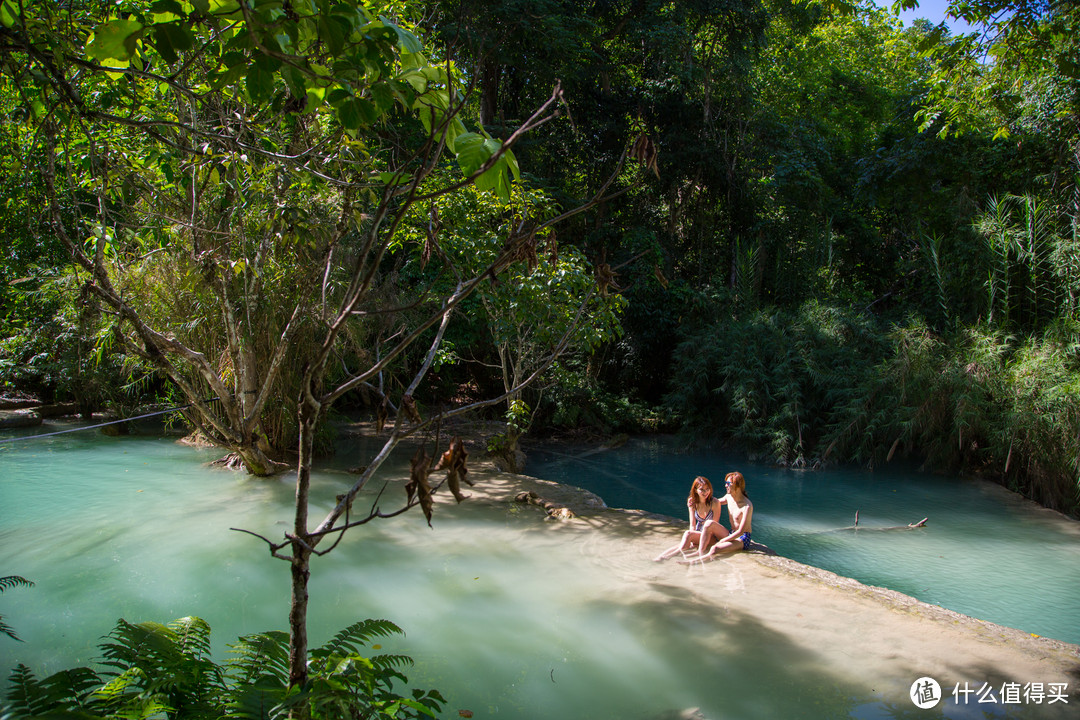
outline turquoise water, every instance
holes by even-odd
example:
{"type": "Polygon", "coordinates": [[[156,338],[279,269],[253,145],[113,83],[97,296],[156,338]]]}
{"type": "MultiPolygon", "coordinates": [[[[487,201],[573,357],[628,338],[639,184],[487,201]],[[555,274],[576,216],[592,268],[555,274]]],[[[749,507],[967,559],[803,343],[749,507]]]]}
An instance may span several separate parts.
{"type": "MultiPolygon", "coordinates": [[[[449,699],[444,718],[468,708],[478,718],[673,718],[696,706],[705,718],[890,718],[914,712],[898,682],[887,689],[848,665],[831,667],[826,657],[753,614],[657,582],[687,572],[643,558],[615,563],[565,539],[574,526],[556,533],[533,508],[483,502],[439,503],[433,530],[418,512],[356,529],[332,554],[314,564],[309,628],[313,646],[355,621],[369,617],[391,619],[406,630],[406,638],[384,642],[384,651],[408,653],[417,663],[408,673],[413,686],[438,688],[449,699]],[[646,600],[626,591],[639,577],[654,585],[646,600]]],[[[0,595],[0,612],[25,642],[0,637],[0,673],[22,662],[40,676],[97,659],[97,645],[118,619],[166,621],[191,614],[208,620],[218,657],[238,635],[285,627],[288,605],[288,566],[270,557],[263,542],[229,528],[240,527],[277,539],[288,529],[293,499],[292,477],[260,480],[205,465],[217,451],[195,450],[161,437],[106,438],[92,432],[0,446],[0,575],[19,574],[36,582],[34,588],[11,588],[0,595]]],[[[1027,592],[1029,603],[1045,603],[1047,594],[1076,593],[1076,540],[1056,516],[1045,515],[1006,494],[971,485],[968,528],[925,509],[931,498],[943,505],[937,481],[911,476],[901,488],[877,487],[877,493],[911,497],[893,511],[857,501],[856,479],[836,474],[776,473],[745,467],[758,511],[754,534],[784,553],[813,548],[826,559],[850,545],[865,553],[868,568],[895,563],[872,558],[893,543],[912,542],[936,574],[950,574],[949,564],[929,557],[960,541],[946,538],[973,532],[967,547],[1002,542],[1012,558],[1026,542],[1035,546],[1040,580],[1071,563],[1071,590],[1027,592]],[[930,515],[927,531],[850,535],[822,532],[849,521],[852,501],[860,505],[862,524],[907,522],[930,515]],[[1032,526],[1021,541],[1016,516],[1032,526]],[[780,512],[780,496],[792,502],[780,512]]],[[[558,463],[577,468],[576,485],[594,479],[610,505],[650,506],[654,500],[678,517],[686,472],[702,472],[703,458],[671,454],[662,444],[634,444],[635,457],[615,454],[563,457],[558,463]],[[653,480],[635,491],[636,472],[653,480]],[[625,502],[618,493],[644,492],[625,502]]],[[[343,470],[364,460],[363,449],[350,442],[314,479],[312,517],[321,517],[352,478],[343,470]]],[[[1062,708],[994,708],[990,717],[1068,717],[1062,708]]],[[[977,585],[1012,588],[1007,574],[1028,570],[993,566],[977,585]]],[[[930,717],[970,718],[966,708],[956,707],[930,717]]],[[[925,571],[918,582],[938,588],[925,571]]],[[[726,572],[721,562],[707,571],[726,572]]]]}
{"type": "Polygon", "coordinates": [[[672,439],[638,438],[621,447],[598,453],[585,447],[536,448],[529,453],[528,474],[545,479],[577,485],[600,495],[609,506],[642,509],[685,519],[686,499],[691,480],[699,474],[710,478],[719,489],[728,471],[741,470],[755,508],[753,538],[790,558],[871,584],[886,587],[967,615],[1073,643],[1080,643],[1080,524],[986,481],[929,475],[911,469],[800,471],[749,463],[733,455],[706,450],[685,450],[672,439]],[[928,517],[925,529],[876,531],[872,528],[903,526],[928,517]],[[858,511],[860,530],[838,530],[853,525],[858,511]]]}

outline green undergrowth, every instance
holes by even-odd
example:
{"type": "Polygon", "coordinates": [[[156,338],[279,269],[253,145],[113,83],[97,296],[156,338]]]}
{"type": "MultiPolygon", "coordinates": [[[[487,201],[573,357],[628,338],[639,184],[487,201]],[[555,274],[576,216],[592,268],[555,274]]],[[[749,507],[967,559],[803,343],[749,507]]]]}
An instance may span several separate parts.
{"type": "Polygon", "coordinates": [[[1074,400],[1080,395],[1080,327],[1062,320],[1037,335],[1019,336],[981,325],[941,334],[916,318],[887,328],[853,311],[810,302],[796,311],[764,310],[736,318],[724,318],[686,334],[676,350],[673,389],[667,398],[668,407],[682,418],[682,431],[699,439],[717,440],[751,453],[756,459],[794,466],[855,463],[875,467],[900,458],[922,462],[926,470],[990,477],[1046,506],[1074,515],[1080,511],[1080,408],[1074,400]]]}
{"type": "Polygon", "coordinates": [[[165,625],[151,622],[133,624],[122,619],[99,646],[101,670],[82,667],[67,669],[40,679],[21,663],[13,670],[0,716],[6,720],[33,718],[100,718],[132,720],[167,718],[262,720],[288,718],[336,720],[340,718],[405,718],[436,717],[446,700],[435,690],[412,689],[401,695],[395,687],[408,684],[402,671],[413,663],[408,656],[392,654],[364,655],[362,650],[372,639],[404,634],[400,628],[387,620],[365,620],[349,626],[326,644],[309,652],[308,681],[301,686],[289,687],[289,634],[275,631],[243,636],[230,647],[230,658],[221,665],[210,657],[210,626],[200,618],[186,617],[165,625]]]}

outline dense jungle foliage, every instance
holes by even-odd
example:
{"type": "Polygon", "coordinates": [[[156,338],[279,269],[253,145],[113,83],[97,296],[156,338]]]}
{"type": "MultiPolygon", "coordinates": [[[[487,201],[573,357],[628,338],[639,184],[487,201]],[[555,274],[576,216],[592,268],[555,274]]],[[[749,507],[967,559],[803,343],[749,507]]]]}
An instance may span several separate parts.
{"type": "MultiPolygon", "coordinates": [[[[481,267],[523,217],[556,219],[506,277],[486,284],[461,304],[463,321],[450,327],[417,401],[430,412],[508,391],[560,349],[540,384],[513,393],[497,412],[533,432],[592,428],[603,432],[677,430],[776,462],[801,466],[914,459],[933,470],[984,474],[1046,505],[1075,514],[1080,506],[1080,78],[1080,9],[1060,0],[974,0],[950,6],[979,32],[961,37],[924,22],[904,29],[890,12],[869,2],[772,0],[689,1],[405,0],[369,4],[370,16],[391,16],[463,82],[465,124],[481,138],[506,139],[561,87],[561,118],[540,125],[518,141],[501,177],[437,200],[429,188],[462,171],[444,163],[425,181],[432,198],[404,214],[370,284],[384,307],[420,308],[428,290],[455,283],[431,257],[451,258],[456,268],[481,267]],[[588,320],[564,346],[559,341],[592,286],[588,320]],[[567,218],[559,215],[603,193],[615,167],[620,173],[606,198],[567,218]],[[619,164],[629,146],[636,163],[619,164]]],[[[193,171],[135,133],[124,138],[124,163],[161,172],[114,188],[110,211],[125,231],[83,224],[80,237],[110,235],[114,279],[147,321],[180,340],[216,349],[215,371],[231,383],[249,349],[261,372],[284,329],[301,339],[318,337],[313,324],[288,325],[292,305],[347,280],[321,277],[312,259],[320,232],[338,222],[344,200],[317,183],[276,186],[278,167],[253,157],[220,155],[193,171]],[[195,251],[171,252],[169,222],[193,203],[181,173],[197,173],[205,222],[235,234],[229,270],[253,300],[247,320],[228,316],[195,251]],[[230,326],[247,322],[251,334],[231,339],[230,326]]],[[[6,388],[79,403],[87,412],[184,398],[174,382],[116,330],[122,319],[86,292],[86,276],[41,218],[57,182],[67,186],[54,221],[78,226],[81,205],[97,203],[94,153],[67,147],[72,164],[59,174],[49,170],[43,127],[75,129],[102,117],[63,116],[33,91],[16,41],[20,2],[1,0],[0,122],[3,259],[0,378],[6,388]]],[[[242,79],[250,95],[283,117],[322,102],[352,135],[352,151],[376,164],[415,149],[424,128],[399,121],[389,88],[353,98],[318,89],[274,95],[272,61],[246,74],[224,61],[220,84],[242,79]]],[[[151,43],[182,62],[191,39],[162,19],[181,8],[226,13],[245,7],[282,18],[310,3],[226,0],[86,2],[104,20],[138,8],[157,14],[156,36],[128,35],[114,42],[151,43]]],[[[289,350],[251,440],[280,450],[295,445],[300,357],[289,350]]],[[[329,372],[343,377],[389,344],[401,327],[373,312],[348,325],[329,372]]],[[[374,383],[353,388],[337,409],[371,411],[426,358],[412,349],[374,383]]],[[[92,100],[118,117],[136,111],[122,96],[92,100]]],[[[338,247],[343,260],[359,253],[360,237],[344,235],[338,247]]],[[[97,37],[95,60],[106,62],[114,39],[97,37]]],[[[281,126],[282,148],[301,142],[281,126]]],[[[357,218],[370,213],[355,196],[357,218]]]]}

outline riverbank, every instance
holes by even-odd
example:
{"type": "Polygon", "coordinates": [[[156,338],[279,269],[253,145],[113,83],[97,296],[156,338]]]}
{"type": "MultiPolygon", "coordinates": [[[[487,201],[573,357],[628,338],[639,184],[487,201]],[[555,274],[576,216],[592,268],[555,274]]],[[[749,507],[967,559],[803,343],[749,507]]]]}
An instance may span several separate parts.
{"type": "MultiPolygon", "coordinates": [[[[994,712],[1016,717],[1070,717],[1080,703],[1080,647],[969,617],[884,588],[871,586],[779,556],[758,552],[738,552],[703,565],[684,566],[650,560],[662,549],[676,543],[683,529],[681,521],[640,511],[608,508],[599,497],[580,489],[523,476],[500,473],[481,464],[470,474],[475,483],[469,503],[512,504],[521,493],[532,493],[573,513],[573,519],[548,519],[548,533],[580,547],[589,560],[610,566],[621,587],[613,588],[628,603],[658,606],[675,617],[708,617],[711,622],[693,632],[714,635],[721,645],[734,636],[741,642],[772,644],[785,656],[777,660],[796,673],[799,667],[827,668],[837,684],[870,682],[883,702],[908,708],[910,687],[918,678],[929,677],[939,682],[945,715],[962,711],[962,704],[990,710],[986,701],[995,700],[994,712]]],[[[529,505],[527,511],[544,514],[544,508],[529,505]]]]}

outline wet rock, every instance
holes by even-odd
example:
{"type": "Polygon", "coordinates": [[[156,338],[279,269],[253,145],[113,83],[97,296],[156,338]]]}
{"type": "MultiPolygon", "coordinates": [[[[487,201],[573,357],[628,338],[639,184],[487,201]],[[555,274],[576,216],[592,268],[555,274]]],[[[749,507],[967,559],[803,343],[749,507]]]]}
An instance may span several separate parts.
{"type": "Polygon", "coordinates": [[[515,448],[511,450],[504,450],[490,453],[490,459],[496,468],[500,471],[515,474],[520,474],[524,473],[527,458],[525,453],[519,449],[515,448]]]}
{"type": "Polygon", "coordinates": [[[544,509],[549,519],[566,520],[574,519],[576,516],[574,512],[564,505],[548,501],[543,498],[533,491],[525,491],[517,494],[515,498],[516,502],[534,505],[544,509]]]}
{"type": "Polygon", "coordinates": [[[64,416],[74,415],[78,413],[78,407],[76,403],[55,403],[57,404],[42,405],[36,408],[36,412],[43,418],[63,417],[64,416]]]}
{"type": "Polygon", "coordinates": [[[36,407],[42,404],[40,400],[31,396],[19,394],[6,394],[0,395],[0,411],[17,410],[27,409],[36,407]]]}
{"type": "Polygon", "coordinates": [[[0,410],[0,428],[6,429],[38,426],[42,424],[42,417],[35,410],[23,409],[18,410],[0,410]]]}

